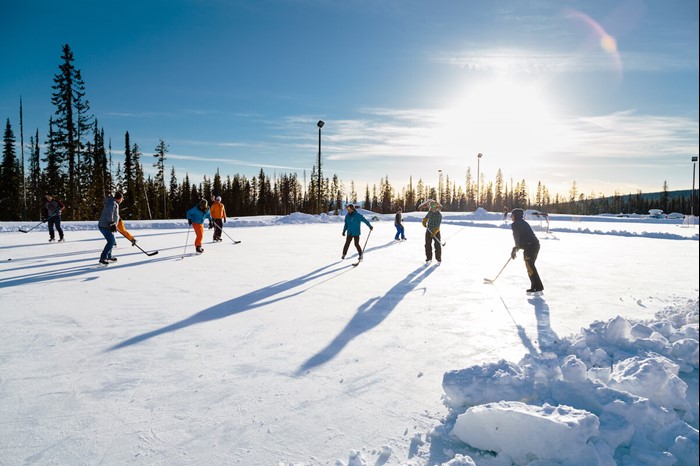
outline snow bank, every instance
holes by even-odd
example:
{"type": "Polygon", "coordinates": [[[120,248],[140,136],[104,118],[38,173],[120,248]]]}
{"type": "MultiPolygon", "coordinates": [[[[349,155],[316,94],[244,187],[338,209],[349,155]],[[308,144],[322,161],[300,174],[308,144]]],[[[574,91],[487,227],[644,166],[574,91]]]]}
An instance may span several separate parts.
{"type": "Polygon", "coordinates": [[[550,344],[524,357],[518,364],[502,361],[445,373],[443,379],[445,402],[451,413],[444,425],[433,433],[457,439],[463,446],[454,449],[454,458],[470,456],[478,465],[528,465],[556,463],[570,465],[605,465],[626,464],[685,465],[698,464],[698,413],[697,394],[688,394],[683,377],[698,381],[698,300],[662,310],[654,321],[634,322],[620,317],[604,322],[596,322],[576,335],[550,344]]]}

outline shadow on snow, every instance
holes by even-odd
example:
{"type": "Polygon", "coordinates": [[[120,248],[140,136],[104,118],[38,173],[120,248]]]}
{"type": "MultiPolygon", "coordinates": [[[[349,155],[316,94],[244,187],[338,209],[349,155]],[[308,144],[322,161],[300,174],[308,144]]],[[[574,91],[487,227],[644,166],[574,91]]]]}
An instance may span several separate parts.
{"type": "Polygon", "coordinates": [[[394,309],[402,299],[435,270],[435,267],[427,267],[422,265],[403,279],[392,287],[384,296],[372,298],[367,301],[358,308],[355,314],[342,331],[328,345],[307,361],[296,371],[296,376],[302,375],[311,369],[327,362],[336,356],[350,341],[380,324],[394,309]]]}

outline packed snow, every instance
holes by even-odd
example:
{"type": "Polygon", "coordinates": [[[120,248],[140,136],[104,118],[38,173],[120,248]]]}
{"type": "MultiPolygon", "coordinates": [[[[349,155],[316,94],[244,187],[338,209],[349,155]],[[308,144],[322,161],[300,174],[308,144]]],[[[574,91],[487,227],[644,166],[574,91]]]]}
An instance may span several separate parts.
{"type": "Polygon", "coordinates": [[[545,286],[544,296],[527,296],[524,291],[529,285],[521,255],[509,262],[512,234],[499,212],[443,213],[443,264],[424,264],[422,213],[405,213],[407,241],[394,242],[393,216],[359,210],[375,225],[371,235],[363,225],[364,261],[355,268],[356,252],[341,260],[343,216],[298,214],[230,219],[222,243],[212,244],[210,231],[205,233],[205,253],[194,255],[193,236],[184,220],[126,222],[142,249],[159,253],[150,258],[122,239],[114,253],[118,261],[102,269],[97,263],[104,241],[94,222],[63,222],[67,243],[49,243],[44,224],[25,234],[36,222],[0,222],[0,464],[85,464],[400,465],[698,465],[698,226],[683,226],[683,220],[639,217],[549,215],[549,223],[534,215],[528,217],[542,244],[537,264],[545,286]]]}

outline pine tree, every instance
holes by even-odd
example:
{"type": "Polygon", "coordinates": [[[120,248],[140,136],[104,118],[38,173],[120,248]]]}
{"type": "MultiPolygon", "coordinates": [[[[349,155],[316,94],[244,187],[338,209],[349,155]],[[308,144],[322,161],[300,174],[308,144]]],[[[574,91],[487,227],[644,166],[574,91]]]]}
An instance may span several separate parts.
{"type": "Polygon", "coordinates": [[[3,144],[2,165],[0,165],[0,220],[18,220],[18,209],[21,198],[20,169],[15,149],[16,140],[9,119],[7,119],[6,125],[3,137],[3,144]]]}
{"type": "MultiPolygon", "coordinates": [[[[162,218],[166,218],[167,208],[167,191],[165,181],[165,176],[164,172],[165,168],[164,163],[166,159],[165,155],[168,151],[168,147],[162,138],[160,139],[158,144],[155,149],[155,154],[152,156],[157,159],[153,164],[156,169],[155,184],[157,188],[155,191],[156,195],[154,199],[162,201],[157,205],[162,206],[162,218]]],[[[160,209],[154,209],[157,211],[160,209]]]]}
{"type": "Polygon", "coordinates": [[[43,194],[45,189],[42,177],[40,149],[39,144],[39,134],[37,128],[35,137],[30,137],[30,145],[31,151],[29,161],[28,187],[29,219],[35,220],[41,217],[41,206],[43,198],[43,194]]]}
{"type": "Polygon", "coordinates": [[[85,95],[84,84],[79,70],[73,66],[74,57],[69,45],[65,44],[62,49],[62,63],[59,67],[59,73],[54,76],[53,92],[51,101],[55,108],[55,149],[59,155],[59,159],[66,164],[65,168],[67,172],[66,200],[69,208],[73,208],[71,218],[75,220],[80,220],[80,211],[78,207],[81,201],[81,180],[75,176],[80,173],[82,143],[81,139],[85,131],[90,124],[89,107],[88,101],[84,99],[85,95]]]}

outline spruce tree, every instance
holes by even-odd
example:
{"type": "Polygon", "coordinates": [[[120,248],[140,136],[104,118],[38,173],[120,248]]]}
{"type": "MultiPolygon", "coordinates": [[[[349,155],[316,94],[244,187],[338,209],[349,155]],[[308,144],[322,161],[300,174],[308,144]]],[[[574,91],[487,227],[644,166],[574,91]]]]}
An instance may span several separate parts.
{"type": "Polygon", "coordinates": [[[165,167],[164,163],[166,159],[166,154],[168,151],[168,147],[164,140],[160,139],[158,144],[155,149],[153,156],[156,160],[153,165],[156,169],[156,174],[154,182],[156,189],[154,189],[154,200],[161,201],[157,204],[158,208],[154,209],[156,212],[161,211],[164,219],[167,214],[167,190],[165,182],[165,167]]]}
{"type": "Polygon", "coordinates": [[[3,144],[2,163],[0,166],[0,220],[17,220],[21,197],[20,171],[19,162],[16,155],[15,145],[16,141],[9,119],[7,119],[3,137],[3,144]]]}
{"type": "Polygon", "coordinates": [[[59,66],[59,72],[54,77],[53,91],[51,100],[55,108],[55,149],[59,155],[59,159],[64,163],[63,167],[67,172],[65,191],[68,207],[73,209],[70,217],[75,220],[80,220],[81,185],[81,181],[78,176],[82,164],[81,155],[83,144],[81,140],[90,125],[91,118],[88,114],[89,104],[85,97],[85,90],[80,71],[73,64],[74,59],[73,54],[68,44],[65,44],[62,49],[63,53],[61,57],[62,62],[59,66]]]}

